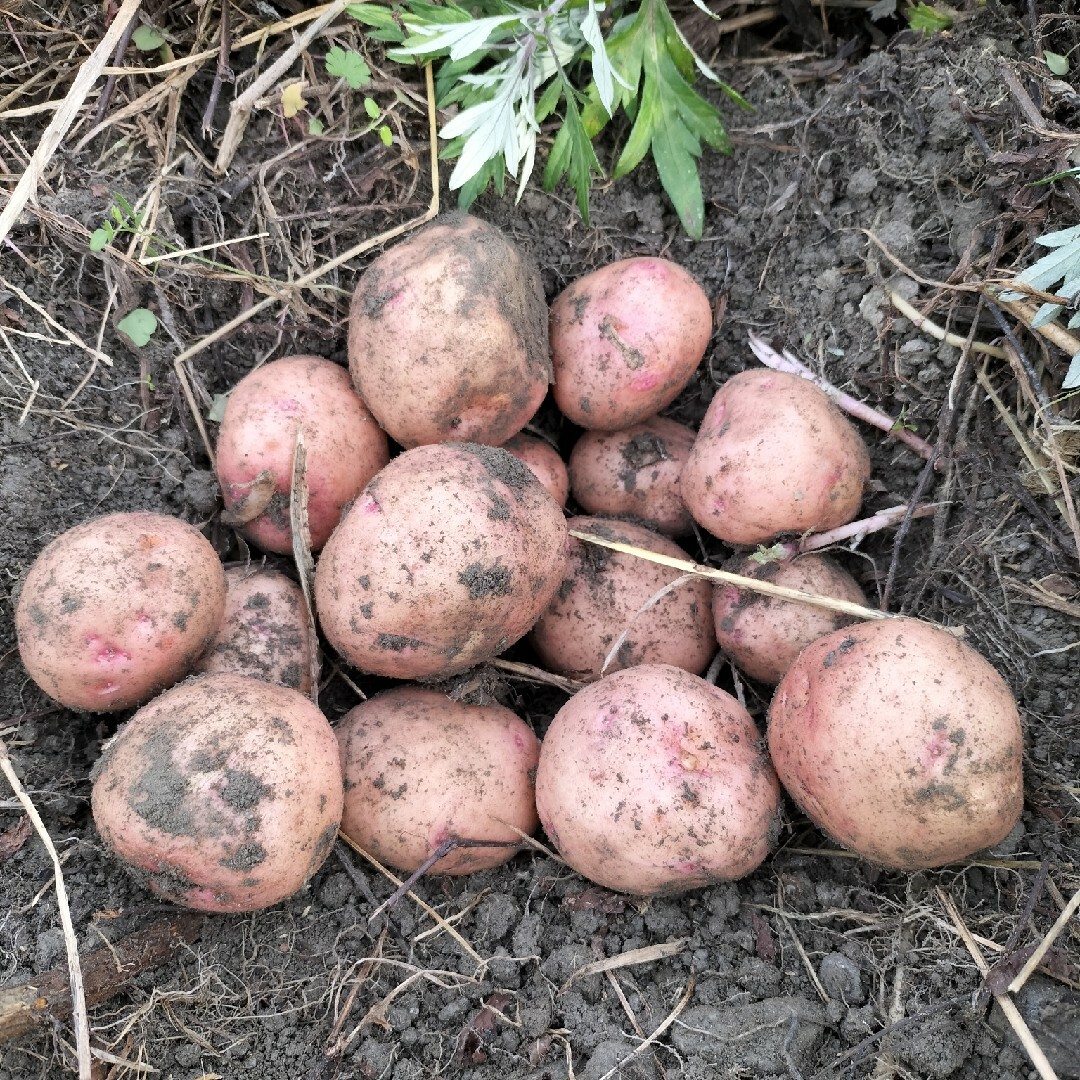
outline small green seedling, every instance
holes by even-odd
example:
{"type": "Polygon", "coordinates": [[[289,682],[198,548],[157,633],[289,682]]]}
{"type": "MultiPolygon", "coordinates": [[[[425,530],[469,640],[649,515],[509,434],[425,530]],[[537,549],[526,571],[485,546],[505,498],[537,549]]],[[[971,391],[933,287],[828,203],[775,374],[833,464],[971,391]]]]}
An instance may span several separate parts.
{"type": "Polygon", "coordinates": [[[157,328],[158,321],[153,312],[145,308],[135,308],[117,323],[117,329],[127,336],[134,345],[141,348],[147,344],[157,328]]]}
{"type": "Polygon", "coordinates": [[[109,245],[119,236],[126,234],[136,234],[141,228],[144,218],[143,212],[135,210],[123,196],[116,194],[114,198],[117,205],[111,207],[108,215],[99,227],[92,232],[89,241],[89,249],[94,252],[99,252],[109,245]]]}
{"type": "Polygon", "coordinates": [[[777,543],[769,547],[760,546],[756,551],[749,556],[750,560],[760,565],[765,565],[771,562],[785,560],[788,556],[788,549],[783,543],[777,543]]]}
{"type": "Polygon", "coordinates": [[[922,2],[909,6],[905,14],[909,28],[926,33],[933,33],[943,31],[952,27],[954,20],[954,16],[952,12],[942,7],[935,7],[927,3],[922,2]]]}

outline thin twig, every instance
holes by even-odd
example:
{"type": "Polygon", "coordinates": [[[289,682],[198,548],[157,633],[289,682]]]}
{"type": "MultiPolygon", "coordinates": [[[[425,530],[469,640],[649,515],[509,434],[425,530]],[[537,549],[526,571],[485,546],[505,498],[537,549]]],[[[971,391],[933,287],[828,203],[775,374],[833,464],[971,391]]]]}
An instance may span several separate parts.
{"type": "Polygon", "coordinates": [[[86,1007],[79,950],[72,922],[66,889],[59,855],[36,808],[23,787],[11,763],[5,743],[0,739],[0,768],[20,803],[28,815],[38,835],[47,849],[53,864],[58,913],[61,921],[67,955],[79,1073],[79,1080],[91,1080],[92,1063],[89,1026],[86,1007]]]}
{"type": "MultiPolygon", "coordinates": [[[[891,304],[918,329],[947,344],[957,348],[964,348],[968,340],[960,335],[948,332],[923,315],[897,292],[893,290],[888,293],[891,304]]],[[[981,353],[1001,359],[1005,359],[1005,352],[1000,347],[978,341],[972,341],[969,347],[972,351],[981,353]]]]}
{"type": "MultiPolygon", "coordinates": [[[[1012,999],[1008,994],[995,994],[994,998],[1022,1044],[1042,1080],[1057,1080],[1057,1075],[1040,1046],[1035,1039],[1012,999]]],[[[984,979],[990,970],[986,961],[951,899],[940,887],[936,887],[935,891],[984,979]]]]}
{"type": "Polygon", "coordinates": [[[214,130],[213,119],[223,83],[227,80],[232,81],[233,75],[230,66],[231,38],[231,29],[229,20],[230,0],[221,0],[221,11],[219,25],[220,49],[218,55],[214,78],[202,118],[202,130],[204,135],[211,136],[214,130]]]}
{"type": "Polygon", "coordinates": [[[40,179],[53,155],[80,111],[94,83],[107,63],[118,42],[139,9],[142,0],[125,0],[104,36],[88,58],[82,63],[60,107],[44,131],[27,167],[9,197],[0,217],[0,243],[5,239],[19,217],[25,204],[35,193],[40,179]]]}
{"type": "Polygon", "coordinates": [[[1009,993],[1017,993],[1024,985],[1029,977],[1039,965],[1052,944],[1064,929],[1070,920],[1080,907],[1080,888],[1073,895],[1071,899],[1056,921],[1008,987],[1009,993]]]}
{"type": "Polygon", "coordinates": [[[695,982],[695,975],[691,972],[684,992],[671,1012],[650,1036],[641,1043],[628,1055],[605,1073],[599,1080],[608,1080],[615,1075],[620,1074],[626,1065],[637,1057],[646,1049],[658,1040],[671,1026],[686,1007],[693,993],[695,982]]]}

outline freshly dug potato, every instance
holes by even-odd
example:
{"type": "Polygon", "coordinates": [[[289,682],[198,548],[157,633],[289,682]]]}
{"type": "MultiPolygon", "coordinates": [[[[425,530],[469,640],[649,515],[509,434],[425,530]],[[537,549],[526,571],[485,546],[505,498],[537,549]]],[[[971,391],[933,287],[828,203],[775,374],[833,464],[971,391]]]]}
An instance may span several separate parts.
{"type": "Polygon", "coordinates": [[[225,570],[227,593],[224,613],[216,635],[194,668],[199,673],[230,673],[256,678],[308,693],[311,688],[311,658],[307,614],[301,587],[279,571],[255,566],[239,566],[225,570]]]}
{"type": "Polygon", "coordinates": [[[566,523],[560,509],[529,468],[504,449],[465,443],[424,446],[403,453],[374,478],[335,531],[317,564],[315,585],[315,606],[327,639],[343,657],[363,671],[399,678],[443,677],[490,659],[524,635],[546,607],[562,579],[566,557],[566,523]]]}
{"type": "Polygon", "coordinates": [[[681,496],[694,519],[714,536],[733,544],[758,544],[785,532],[820,532],[851,522],[858,512],[871,469],[867,447],[854,427],[818,387],[795,375],[764,369],[741,372],[727,381],[718,391],[709,407],[680,478],[681,496]]]}
{"type": "Polygon", "coordinates": [[[905,618],[855,624],[816,640],[801,653],[778,686],[769,714],[768,745],[781,782],[805,813],[840,844],[879,864],[911,870],[940,866],[1000,842],[1014,827],[1023,806],[1021,725],[1015,701],[1001,676],[980,654],[938,627],[905,618]]]}
{"type": "Polygon", "coordinates": [[[405,239],[377,258],[362,275],[352,298],[348,339],[349,365],[355,385],[380,424],[405,448],[446,441],[469,441],[499,446],[525,426],[544,398],[551,380],[546,305],[538,266],[494,226],[468,215],[452,214],[405,239]]]}
{"type": "Polygon", "coordinates": [[[609,516],[631,515],[667,536],[680,536],[692,532],[692,519],[682,500],[679,488],[679,476],[695,440],[695,433],[684,425],[663,417],[653,417],[621,431],[609,432],[586,431],[575,445],[569,460],[571,489],[578,504],[590,514],[609,516]]]}
{"type": "Polygon", "coordinates": [[[23,581],[14,615],[20,656],[30,677],[51,697],[69,708],[93,711],[121,710],[137,704],[186,675],[220,624],[225,602],[225,574],[213,547],[195,528],[175,518],[153,512],[109,514],[72,528],[51,541],[36,558],[23,581]]]}
{"type": "Polygon", "coordinates": [[[267,551],[291,554],[290,499],[295,441],[300,427],[304,434],[311,550],[320,550],[336,526],[345,507],[389,458],[388,440],[354,390],[346,371],[332,362],[315,356],[289,356],[264,365],[242,378],[228,397],[217,444],[217,471],[230,521],[248,540],[267,551]]]}
{"type": "Polygon", "coordinates": [[[519,433],[503,444],[503,448],[512,454],[529,467],[536,475],[548,492],[561,508],[565,506],[569,493],[569,479],[566,465],[553,447],[542,439],[519,433]]]}
{"type": "Polygon", "coordinates": [[[544,830],[572,869],[606,888],[642,895],[675,893],[747,875],[763,861],[779,828],[780,789],[753,720],[735,698],[704,680],[669,665],[643,665],[614,674],[577,692],[558,712],[543,740],[536,780],[537,807],[544,830]]]}
{"type": "Polygon", "coordinates": [[[104,844],[154,893],[188,907],[215,912],[251,911],[275,904],[301,889],[331,851],[344,805],[340,758],[335,732],[315,705],[299,692],[239,675],[218,674],[187,681],[146,704],[107,744],[93,771],[92,811],[104,844]]]}
{"type": "MultiPolygon", "coordinates": [[[[713,594],[713,615],[716,634],[721,650],[749,676],[772,685],[778,683],[804,647],[821,636],[857,621],[854,617],[796,601],[787,601],[728,585],[716,585],[713,594]]],[[[780,557],[763,561],[756,556],[737,556],[723,565],[727,571],[800,591],[834,598],[865,606],[868,600],[853,577],[830,557],[817,553],[808,553],[792,559],[780,557]]]]}
{"type": "Polygon", "coordinates": [[[435,874],[461,875],[503,864],[515,853],[521,834],[530,835],[538,825],[534,795],[534,778],[540,743],[530,728],[513,712],[499,705],[477,706],[454,701],[438,690],[404,685],[372,697],[349,712],[337,726],[345,784],[345,807],[341,828],[343,833],[379,860],[407,873],[416,870],[449,839],[506,842],[506,847],[461,847],[442,857],[430,869],[435,874]]]}
{"type": "MultiPolygon", "coordinates": [[[[705,670],[716,650],[710,606],[712,586],[703,578],[692,578],[673,588],[646,609],[647,603],[682,576],[680,572],[633,556],[571,538],[567,570],[558,591],[533,629],[531,641],[543,664],[552,671],[578,678],[600,675],[606,658],[623,634],[607,672],[642,664],[669,663],[698,675],[705,670]]],[[[568,527],[677,558],[688,559],[687,553],[670,540],[640,526],[602,518],[580,517],[569,520],[568,527]]]]}
{"type": "Polygon", "coordinates": [[[693,375],[704,354],[713,328],[710,300],[696,280],[685,269],[663,258],[639,257],[616,261],[583,277],[560,293],[550,309],[550,335],[555,377],[554,398],[563,414],[577,425],[590,430],[612,431],[626,428],[653,415],[674,400],[693,375]]]}

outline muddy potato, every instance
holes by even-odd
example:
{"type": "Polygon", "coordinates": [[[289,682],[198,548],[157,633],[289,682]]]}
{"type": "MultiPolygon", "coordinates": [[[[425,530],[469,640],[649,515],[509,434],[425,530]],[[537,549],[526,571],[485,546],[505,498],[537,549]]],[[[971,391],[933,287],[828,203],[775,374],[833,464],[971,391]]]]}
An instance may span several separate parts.
{"type": "Polygon", "coordinates": [[[732,544],[758,544],[785,532],[819,532],[847,523],[856,517],[871,470],[868,451],[859,433],[820,389],[798,376],[764,369],[741,372],[730,379],[716,392],[679,480],[682,497],[694,520],[715,536],[732,544]]]}
{"type": "Polygon", "coordinates": [[[1000,842],[1013,828],[1022,810],[1022,735],[1017,706],[1003,679],[979,653],[938,627],[912,620],[889,619],[855,624],[814,641],[799,656],[778,687],[769,712],[768,744],[780,781],[803,811],[840,844],[879,864],[911,870],[944,865],[1000,842]]]}
{"type": "Polygon", "coordinates": [[[311,548],[317,551],[324,545],[346,506],[389,459],[388,440],[354,390],[347,371],[332,362],[315,356],[291,356],[268,363],[246,375],[230,393],[221,425],[217,447],[217,472],[230,522],[250,541],[268,552],[292,553],[290,510],[294,450],[298,428],[303,429],[311,548]]]}
{"type": "Polygon", "coordinates": [[[560,507],[565,507],[569,493],[569,479],[566,465],[553,446],[541,439],[520,433],[503,444],[503,448],[515,456],[533,471],[548,492],[560,507]]]}
{"type": "Polygon", "coordinates": [[[298,891],[320,866],[333,847],[343,805],[340,757],[334,731],[316,706],[299,692],[242,676],[218,674],[191,680],[170,690],[142,708],[105,747],[93,772],[92,809],[96,825],[107,848],[127,865],[152,892],[187,907],[214,912],[250,911],[273,905],[298,891]]]}
{"type": "Polygon", "coordinates": [[[778,832],[780,789],[753,720],[736,699],[702,679],[669,665],[644,665],[616,673],[579,691],[559,710],[543,740],[536,780],[537,805],[543,829],[571,867],[603,887],[636,894],[676,893],[748,874],[764,860],[778,832]]]}
{"type": "MultiPolygon", "coordinates": [[[[730,585],[716,585],[713,594],[713,619],[718,645],[747,675],[773,686],[778,683],[804,647],[820,637],[855,621],[857,617],[795,601],[787,601],[730,585]]],[[[737,556],[724,564],[723,570],[800,591],[866,606],[867,598],[853,577],[830,557],[817,553],[808,553],[792,559],[783,557],[762,560],[756,556],[737,556]]]]}
{"type": "Polygon", "coordinates": [[[349,365],[355,385],[382,427],[405,448],[446,441],[469,441],[499,446],[525,426],[544,398],[551,379],[546,302],[537,264],[494,226],[468,215],[451,214],[400,242],[373,261],[359,281],[351,303],[348,339],[349,365]]]}
{"type": "MultiPolygon", "coordinates": [[[[698,675],[705,670],[716,650],[711,613],[711,585],[702,577],[682,581],[645,610],[641,609],[682,576],[679,571],[571,537],[566,572],[555,596],[533,629],[531,641],[543,664],[550,670],[571,677],[590,677],[639,664],[670,663],[698,675]],[[615,650],[605,670],[605,659],[615,650]]],[[[569,520],[568,527],[676,558],[688,559],[687,553],[670,540],[638,525],[607,519],[580,516],[569,520]]]]}
{"type": "Polygon", "coordinates": [[[560,410],[574,423],[589,430],[615,431],[643,421],[671,403],[691,378],[703,356],[713,328],[710,300],[696,280],[685,269],[663,258],[639,257],[617,261],[588,274],[566,288],[551,305],[550,336],[555,378],[553,393],[560,410]]]}
{"type": "Polygon", "coordinates": [[[433,865],[432,873],[460,875],[499,865],[514,855],[522,834],[531,834],[537,826],[533,781],[539,754],[539,740],[516,714],[500,705],[477,706],[454,701],[438,690],[405,685],[377,695],[351,710],[337,726],[345,784],[345,806],[341,827],[345,835],[382,862],[407,873],[416,870],[447,841],[454,838],[501,842],[508,846],[461,848],[446,854],[433,865]]]}
{"type": "Polygon", "coordinates": [[[571,489],[578,504],[590,514],[616,517],[628,514],[667,536],[680,536],[692,532],[692,519],[682,500],[679,488],[679,476],[695,439],[694,431],[684,425],[663,417],[652,417],[628,428],[614,432],[586,431],[576,444],[569,458],[571,489]]]}
{"type": "Polygon", "coordinates": [[[48,543],[31,566],[21,586],[14,616],[20,656],[29,675],[48,695],[69,708],[97,711],[119,710],[138,704],[186,675],[220,624],[225,602],[224,571],[212,546],[196,529],[176,518],[152,512],[109,514],[70,529],[48,543]]]}
{"type": "Polygon", "coordinates": [[[560,509],[529,468],[505,450],[474,444],[445,444],[420,447],[401,454],[369,484],[327,544],[316,568],[315,605],[327,639],[344,658],[364,671],[399,678],[441,677],[492,658],[526,633],[545,608],[563,578],[566,556],[566,523],[560,509]]]}
{"type": "Polygon", "coordinates": [[[311,687],[311,645],[308,635],[308,619],[301,587],[281,572],[259,566],[237,566],[225,570],[227,592],[224,613],[215,636],[195,666],[199,673],[231,673],[260,679],[308,693],[311,687]]]}

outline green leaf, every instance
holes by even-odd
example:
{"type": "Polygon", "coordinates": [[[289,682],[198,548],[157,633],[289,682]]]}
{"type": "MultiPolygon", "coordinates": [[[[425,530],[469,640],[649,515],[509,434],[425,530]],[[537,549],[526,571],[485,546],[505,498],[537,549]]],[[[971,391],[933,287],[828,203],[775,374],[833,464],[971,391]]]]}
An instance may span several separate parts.
{"type": "Polygon", "coordinates": [[[1062,55],[1052,52],[1044,50],[1044,59],[1047,67],[1053,75],[1063,77],[1067,75],[1070,69],[1070,64],[1068,58],[1062,55]]]}
{"type": "Polygon", "coordinates": [[[146,345],[157,328],[158,321],[153,312],[145,308],[136,308],[127,314],[117,325],[117,329],[126,335],[136,346],[141,347],[146,345]]]}
{"type": "Polygon", "coordinates": [[[94,252],[102,251],[108,244],[112,238],[109,231],[104,227],[100,227],[92,232],[89,241],[89,249],[94,252]]]}
{"type": "Polygon", "coordinates": [[[323,134],[325,129],[324,125],[320,119],[314,116],[310,116],[308,120],[308,134],[314,136],[319,136],[323,134]]]}
{"type": "Polygon", "coordinates": [[[368,117],[372,120],[378,119],[381,111],[377,102],[369,97],[365,97],[363,101],[363,106],[368,117]]]}
{"type": "Polygon", "coordinates": [[[388,125],[383,124],[378,129],[378,134],[382,143],[387,147],[391,146],[393,137],[391,130],[388,125]]]}
{"type": "Polygon", "coordinates": [[[132,42],[138,50],[145,52],[154,51],[165,44],[165,39],[158,29],[148,24],[142,24],[135,29],[131,36],[132,42]]]}
{"type": "Polygon", "coordinates": [[[946,10],[936,8],[929,4],[922,2],[909,6],[906,12],[906,17],[909,27],[914,30],[929,33],[937,32],[949,29],[953,24],[954,18],[952,13],[946,10]]]}
{"type": "Polygon", "coordinates": [[[371,82],[371,72],[369,66],[360,54],[354,51],[335,46],[328,51],[325,58],[326,71],[331,75],[343,78],[353,90],[357,90],[371,82]]]}
{"type": "Polygon", "coordinates": [[[403,40],[404,34],[394,16],[399,10],[396,6],[392,8],[380,4],[358,3],[348,5],[345,10],[347,14],[371,28],[367,36],[376,40],[387,42],[399,42],[403,40]]]}

